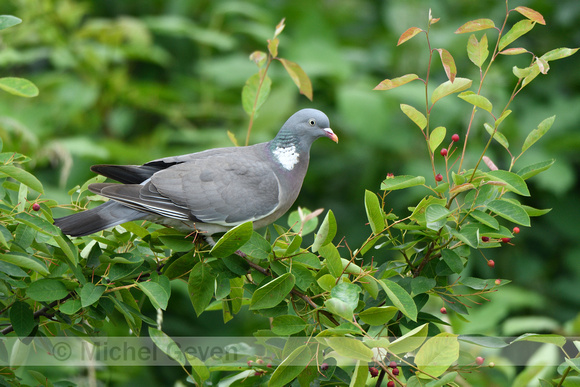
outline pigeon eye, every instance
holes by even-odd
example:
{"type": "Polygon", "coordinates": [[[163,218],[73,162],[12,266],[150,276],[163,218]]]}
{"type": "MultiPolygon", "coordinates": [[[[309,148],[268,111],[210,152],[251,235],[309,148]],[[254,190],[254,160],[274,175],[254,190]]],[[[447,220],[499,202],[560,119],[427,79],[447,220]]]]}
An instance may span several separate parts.
{"type": "Polygon", "coordinates": [[[312,127],[314,127],[316,123],[315,119],[310,119],[308,122],[308,124],[312,127]]]}

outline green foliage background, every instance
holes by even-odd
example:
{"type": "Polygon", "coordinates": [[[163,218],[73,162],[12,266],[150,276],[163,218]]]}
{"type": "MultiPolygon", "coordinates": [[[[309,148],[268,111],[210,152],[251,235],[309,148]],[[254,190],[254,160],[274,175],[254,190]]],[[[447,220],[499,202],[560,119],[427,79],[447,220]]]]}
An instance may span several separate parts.
{"type": "MultiPolygon", "coordinates": [[[[263,50],[277,23],[285,16],[287,26],[280,38],[280,55],[299,63],[313,81],[314,102],[300,96],[281,66],[272,67],[273,89],[253,127],[251,143],[269,140],[290,114],[305,106],[325,110],[340,141],[339,145],[322,141],[314,145],[310,169],[297,204],[312,209],[320,207],[333,210],[339,226],[338,236],[348,235],[347,243],[357,246],[368,236],[363,198],[364,189],[376,191],[387,173],[419,175],[430,169],[422,136],[398,107],[401,102],[420,106],[425,92],[418,83],[385,93],[371,90],[382,80],[411,72],[421,75],[428,58],[423,40],[416,39],[396,48],[397,37],[410,26],[424,26],[429,6],[441,22],[433,27],[432,40],[455,56],[459,76],[473,77],[476,69],[465,57],[466,36],[452,34],[465,21],[480,17],[501,20],[506,8],[503,1],[361,1],[349,0],[316,2],[303,0],[267,1],[154,0],[148,1],[14,0],[0,3],[0,14],[11,14],[23,19],[23,24],[0,33],[0,71],[3,76],[18,76],[32,80],[41,90],[35,99],[19,99],[0,93],[0,131],[5,151],[17,151],[33,158],[28,167],[43,182],[47,196],[66,203],[69,189],[93,176],[88,167],[99,162],[139,164],[158,157],[188,153],[219,146],[229,146],[228,129],[243,143],[248,122],[240,101],[241,88],[257,67],[247,59],[252,50],[263,50]]],[[[469,260],[474,275],[512,279],[513,283],[470,313],[471,330],[492,335],[517,335],[527,330],[554,332],[566,327],[580,336],[580,242],[579,236],[580,200],[578,174],[580,159],[580,133],[577,128],[580,115],[580,56],[574,56],[554,63],[548,75],[538,77],[512,105],[514,112],[502,131],[519,144],[544,117],[558,115],[553,128],[523,159],[521,165],[556,157],[556,165],[530,181],[533,199],[525,204],[540,208],[554,208],[546,217],[534,218],[531,229],[523,229],[511,246],[486,253],[497,265],[491,270],[483,260],[469,260]]],[[[510,1],[510,7],[526,5],[544,14],[548,26],[538,26],[520,42],[540,55],[555,47],[576,47],[580,45],[580,3],[576,0],[510,1]]],[[[200,335],[249,334],[258,327],[252,319],[235,319],[235,324],[223,325],[220,313],[207,313],[197,320],[185,289],[176,289],[164,318],[164,332],[173,335],[200,335]]],[[[528,57],[504,57],[488,78],[486,94],[504,104],[516,79],[511,73],[512,66],[527,67],[528,57]]],[[[445,116],[448,132],[464,135],[471,105],[441,101],[443,108],[431,118],[436,122],[445,116]]],[[[480,121],[470,141],[467,164],[479,155],[488,138],[480,121]]],[[[419,189],[389,197],[388,204],[399,212],[425,194],[419,189]]],[[[495,143],[488,154],[501,169],[509,165],[507,154],[495,143]]],[[[153,376],[142,372],[109,377],[147,380],[153,376]]],[[[156,380],[172,380],[172,369],[156,369],[156,380]]],[[[440,63],[434,63],[434,86],[445,79],[440,63]]],[[[373,258],[378,261],[388,259],[383,250],[373,258]]],[[[107,326],[112,334],[117,327],[107,326]]]]}

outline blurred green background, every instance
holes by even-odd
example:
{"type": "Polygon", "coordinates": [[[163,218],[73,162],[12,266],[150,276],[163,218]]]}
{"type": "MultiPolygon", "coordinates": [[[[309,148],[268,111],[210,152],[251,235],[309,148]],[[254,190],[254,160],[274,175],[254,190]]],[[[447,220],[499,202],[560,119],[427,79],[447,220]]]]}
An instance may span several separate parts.
{"type": "MultiPolygon", "coordinates": [[[[232,145],[226,133],[229,129],[243,143],[248,121],[241,104],[241,90],[246,79],[258,70],[248,57],[255,49],[264,51],[277,23],[285,16],[286,28],[280,37],[279,55],[301,65],[313,82],[314,102],[301,96],[279,63],[272,65],[273,91],[257,117],[250,143],[270,140],[290,114],[303,107],[314,107],[326,112],[341,142],[319,141],[313,147],[309,172],[296,205],[334,210],[339,226],[338,234],[354,249],[369,235],[363,201],[364,189],[376,191],[387,173],[423,175],[433,183],[422,133],[399,111],[399,103],[424,106],[424,89],[416,82],[386,93],[371,90],[382,80],[414,72],[424,77],[429,53],[421,35],[399,47],[395,45],[401,33],[411,26],[425,27],[429,9],[442,20],[431,28],[432,47],[446,48],[455,57],[459,76],[478,78],[478,70],[467,58],[465,50],[469,34],[459,35],[452,33],[466,21],[486,17],[501,25],[505,11],[505,1],[443,0],[439,1],[311,0],[244,1],[202,0],[5,0],[0,5],[0,14],[11,14],[23,19],[22,25],[0,32],[0,75],[27,77],[41,89],[39,97],[27,100],[0,93],[0,132],[5,148],[32,156],[29,168],[44,182],[48,196],[67,204],[69,189],[93,176],[88,166],[98,163],[142,163],[155,158],[199,151],[207,148],[232,145]]],[[[580,335],[580,187],[577,176],[580,162],[580,55],[551,63],[551,70],[526,87],[510,107],[514,111],[502,128],[516,153],[526,136],[544,118],[557,114],[553,129],[516,164],[515,170],[533,162],[555,158],[557,162],[549,171],[530,180],[532,196],[525,204],[540,208],[554,208],[547,216],[537,218],[513,240],[515,245],[485,252],[488,259],[495,259],[496,267],[490,270],[482,257],[473,257],[469,266],[474,276],[509,278],[514,283],[493,297],[493,302],[475,307],[470,318],[472,326],[455,321],[456,330],[502,335],[517,335],[524,331],[551,332],[580,335]]],[[[548,26],[538,25],[517,43],[540,55],[556,47],[580,47],[580,2],[576,0],[510,1],[510,9],[522,4],[543,13],[548,26]]],[[[177,285],[164,320],[164,330],[171,335],[251,334],[257,327],[267,327],[266,319],[237,318],[224,327],[218,311],[196,319],[184,286],[177,285]]],[[[498,110],[504,106],[517,80],[510,69],[529,65],[530,56],[501,57],[489,76],[483,92],[498,110]]],[[[433,126],[446,125],[448,134],[464,136],[472,106],[452,96],[440,102],[432,117],[433,126]]],[[[471,169],[487,140],[482,113],[476,116],[464,166],[471,169]]],[[[420,188],[389,196],[388,206],[403,216],[428,191],[420,188]]],[[[501,169],[509,166],[509,156],[497,143],[488,154],[501,169]]],[[[440,61],[434,60],[431,90],[446,79],[440,61]]],[[[120,381],[151,375],[123,370],[107,377],[120,381]]],[[[373,258],[377,261],[389,260],[395,252],[380,249],[373,258]]],[[[160,368],[153,377],[168,381],[174,371],[160,368]]],[[[110,332],[127,334],[111,323],[110,332]]],[[[521,19],[521,14],[512,14],[510,25],[521,19]]],[[[495,32],[487,31],[490,42],[495,42],[495,32]]]]}

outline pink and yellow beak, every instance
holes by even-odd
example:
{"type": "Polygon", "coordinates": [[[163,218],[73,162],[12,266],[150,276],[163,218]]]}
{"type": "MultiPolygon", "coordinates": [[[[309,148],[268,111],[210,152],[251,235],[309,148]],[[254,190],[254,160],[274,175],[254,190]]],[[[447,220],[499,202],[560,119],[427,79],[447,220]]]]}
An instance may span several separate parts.
{"type": "Polygon", "coordinates": [[[326,128],[324,129],[323,129],[326,134],[326,136],[336,143],[338,143],[338,136],[335,134],[331,128],[326,128]]]}

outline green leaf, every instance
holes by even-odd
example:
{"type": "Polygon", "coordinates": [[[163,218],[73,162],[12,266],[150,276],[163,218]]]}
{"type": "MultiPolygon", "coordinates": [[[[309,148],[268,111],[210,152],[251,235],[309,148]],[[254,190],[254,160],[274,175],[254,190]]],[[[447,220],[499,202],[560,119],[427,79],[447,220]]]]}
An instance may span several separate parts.
{"type": "Polygon", "coordinates": [[[45,302],[50,302],[62,299],[68,295],[68,292],[65,285],[61,281],[54,279],[42,279],[32,282],[26,290],[26,295],[32,299],[36,301],[45,302]]]}
{"type": "Polygon", "coordinates": [[[547,343],[555,345],[561,348],[565,345],[567,341],[565,337],[560,335],[554,334],[544,334],[526,333],[513,340],[512,343],[522,341],[538,342],[543,343],[547,343]]]}
{"type": "Polygon", "coordinates": [[[484,123],[484,127],[486,130],[493,138],[495,140],[506,149],[510,150],[509,149],[509,143],[506,137],[500,132],[496,130],[492,126],[487,123],[484,123]]]}
{"type": "Polygon", "coordinates": [[[433,230],[437,231],[447,223],[447,218],[450,214],[450,211],[444,206],[437,204],[431,204],[426,208],[425,213],[425,218],[427,223],[426,227],[433,230]]]}
{"type": "Polygon", "coordinates": [[[471,91],[466,91],[459,94],[458,97],[471,104],[475,106],[485,110],[491,113],[492,109],[492,105],[490,101],[486,98],[480,95],[478,95],[471,91]]]}
{"type": "Polygon", "coordinates": [[[353,373],[349,386],[350,387],[365,387],[369,375],[368,366],[366,362],[359,360],[356,364],[353,373]]]}
{"type": "Polygon", "coordinates": [[[202,383],[210,377],[210,372],[207,366],[203,362],[202,360],[186,351],[185,350],[184,354],[188,362],[192,368],[192,375],[196,382],[200,386],[204,384],[202,383]]]}
{"type": "Polygon", "coordinates": [[[373,90],[390,90],[410,82],[414,80],[418,79],[418,75],[414,74],[406,74],[406,75],[392,79],[386,79],[380,82],[373,90]]]}
{"type": "Polygon", "coordinates": [[[427,120],[425,116],[415,108],[412,106],[404,104],[401,104],[400,107],[404,114],[408,116],[422,131],[426,126],[427,124],[427,120]]]}
{"type": "Polygon", "coordinates": [[[11,15],[0,15],[0,30],[2,30],[13,26],[21,23],[23,21],[19,18],[11,15]]]}
{"type": "Polygon", "coordinates": [[[149,335],[155,345],[163,352],[171,358],[178,362],[181,366],[185,366],[186,362],[185,356],[179,347],[172,338],[167,335],[163,332],[159,330],[152,327],[148,327],[149,335]]]}
{"type": "Polygon", "coordinates": [[[464,267],[463,262],[458,254],[453,250],[447,249],[443,249],[441,252],[443,260],[447,265],[454,273],[459,274],[463,271],[464,267]]]}
{"type": "Polygon", "coordinates": [[[165,310],[167,307],[169,299],[169,296],[166,290],[158,283],[150,281],[145,282],[139,282],[138,287],[145,293],[152,304],[156,309],[160,309],[165,310]]]}
{"type": "Polygon", "coordinates": [[[343,272],[343,268],[341,259],[340,254],[337,249],[333,244],[329,243],[329,244],[323,246],[319,249],[319,253],[325,258],[326,267],[327,266],[331,275],[335,278],[339,278],[343,272]]]}
{"type": "Polygon", "coordinates": [[[82,286],[80,291],[81,305],[84,309],[85,308],[97,302],[105,291],[107,287],[99,285],[95,285],[90,282],[88,282],[82,286]]]}
{"type": "Polygon", "coordinates": [[[354,284],[345,282],[341,282],[331,289],[331,297],[338,299],[346,303],[353,311],[358,305],[359,299],[359,295],[361,291],[360,287],[354,284]]]}
{"type": "Polygon", "coordinates": [[[424,372],[430,376],[418,372],[416,376],[428,378],[441,376],[459,357],[459,343],[456,335],[445,332],[437,335],[428,340],[418,351],[415,358],[415,362],[419,370],[424,372]]]}
{"type": "Polygon", "coordinates": [[[469,215],[476,220],[481,223],[487,226],[497,230],[499,229],[499,222],[492,216],[482,211],[478,210],[473,210],[469,215]]]}
{"type": "Polygon", "coordinates": [[[175,252],[186,252],[190,251],[195,248],[193,239],[189,239],[184,235],[172,235],[160,235],[159,240],[166,246],[175,252]]]}
{"type": "Polygon", "coordinates": [[[34,315],[32,310],[28,304],[20,301],[16,301],[11,305],[9,313],[10,322],[17,336],[22,338],[28,336],[33,330],[36,324],[34,320],[34,315]]]}
{"type": "Polygon", "coordinates": [[[340,355],[351,359],[365,361],[371,361],[373,357],[373,351],[368,347],[364,343],[357,339],[349,337],[325,337],[324,339],[328,345],[340,355]]]}
{"type": "Polygon", "coordinates": [[[210,252],[214,257],[223,258],[228,256],[234,253],[241,248],[244,244],[248,242],[252,236],[253,230],[253,225],[251,221],[250,222],[246,222],[239,225],[226,232],[216,243],[212,248],[210,252]]]}
{"type": "Polygon", "coordinates": [[[378,326],[383,325],[393,318],[398,311],[398,309],[393,306],[381,306],[379,307],[371,307],[367,309],[360,312],[357,316],[365,323],[374,326],[378,326]]]}
{"type": "Polygon", "coordinates": [[[242,104],[244,109],[249,116],[256,113],[266,100],[270,92],[272,80],[261,70],[259,72],[251,76],[246,82],[242,90],[242,104]],[[262,76],[263,73],[263,79],[261,82],[262,76]]]}
{"type": "Polygon", "coordinates": [[[395,190],[407,188],[419,185],[424,185],[426,179],[422,176],[416,176],[418,177],[407,175],[400,175],[402,176],[397,176],[390,178],[385,179],[381,184],[381,190],[395,190]]]}
{"type": "Polygon", "coordinates": [[[337,226],[335,218],[332,210],[329,210],[326,215],[317,233],[313,244],[311,250],[316,253],[320,247],[332,242],[333,239],[336,234],[337,230],[337,226]]]}
{"type": "Polygon", "coordinates": [[[500,51],[520,37],[528,32],[533,28],[535,24],[533,21],[525,19],[518,22],[504,35],[500,39],[498,49],[500,51]]]}
{"type": "Polygon", "coordinates": [[[489,54],[488,47],[488,40],[486,34],[482,36],[481,40],[478,41],[475,35],[472,34],[468,40],[467,49],[468,57],[477,67],[481,68],[483,64],[487,58],[489,54]]]}
{"type": "Polygon", "coordinates": [[[465,78],[457,77],[453,82],[447,81],[439,85],[433,92],[431,98],[432,104],[434,104],[442,98],[451,94],[463,91],[471,87],[472,83],[472,80],[465,78]]]}
{"type": "Polygon", "coordinates": [[[572,49],[568,48],[559,48],[552,50],[541,56],[542,60],[549,61],[556,60],[568,57],[576,53],[579,49],[579,48],[572,49]]]}
{"type": "Polygon", "coordinates": [[[496,28],[494,23],[492,19],[481,18],[483,19],[478,19],[470,21],[464,24],[455,31],[456,34],[466,33],[470,32],[474,32],[487,29],[496,28]]]}
{"type": "Polygon", "coordinates": [[[415,277],[411,281],[411,294],[416,295],[428,292],[430,290],[436,286],[436,282],[435,279],[422,276],[415,277]]]}
{"type": "Polygon", "coordinates": [[[483,347],[492,348],[503,348],[509,345],[502,339],[497,337],[478,335],[471,335],[467,336],[461,335],[457,338],[461,341],[467,342],[473,344],[483,347]]]}
{"type": "Polygon", "coordinates": [[[61,312],[68,315],[72,315],[76,313],[80,310],[82,306],[81,301],[80,299],[69,299],[62,304],[60,305],[59,310],[61,312]]]}
{"type": "Polygon", "coordinates": [[[540,123],[536,129],[532,130],[525,140],[522,149],[522,153],[524,152],[532,145],[537,141],[550,129],[554,122],[556,116],[552,116],[547,118],[540,123]]]}
{"type": "Polygon", "coordinates": [[[45,219],[25,212],[22,212],[15,215],[14,218],[38,231],[44,234],[52,236],[56,236],[60,235],[60,230],[55,226],[49,222],[45,219]]]}
{"type": "Polygon", "coordinates": [[[300,94],[304,94],[311,102],[313,98],[313,91],[311,82],[309,78],[302,68],[298,64],[282,58],[276,58],[281,62],[293,81],[299,89],[300,94]]]}
{"type": "Polygon", "coordinates": [[[388,348],[390,352],[397,354],[410,352],[420,347],[423,343],[428,333],[428,322],[415,328],[405,334],[392,342],[390,344],[388,348]]]}
{"type": "Polygon", "coordinates": [[[439,379],[433,380],[426,384],[425,387],[442,387],[450,385],[455,385],[455,383],[453,383],[458,375],[458,372],[454,371],[448,373],[444,375],[439,379]]]}
{"type": "Polygon", "coordinates": [[[16,253],[8,253],[6,254],[0,254],[0,260],[6,262],[10,263],[22,268],[32,270],[44,276],[48,275],[49,272],[44,262],[34,257],[28,256],[24,254],[16,253]]]}
{"type": "Polygon", "coordinates": [[[30,81],[26,79],[21,78],[9,77],[0,78],[0,89],[14,95],[28,98],[38,96],[39,92],[38,88],[30,81]]]}
{"type": "Polygon", "coordinates": [[[381,286],[386,293],[388,297],[395,307],[401,311],[405,316],[414,321],[418,320],[417,319],[417,308],[412,298],[401,286],[394,282],[388,279],[384,279],[378,281],[381,286]]]}
{"type": "Polygon", "coordinates": [[[536,217],[544,215],[550,212],[553,209],[537,209],[529,206],[523,205],[521,206],[530,217],[536,217]]]}
{"type": "Polygon", "coordinates": [[[244,253],[250,257],[260,260],[264,260],[268,259],[270,252],[271,254],[272,247],[270,244],[263,236],[256,232],[253,232],[251,237],[249,241],[240,248],[240,251],[244,253]]]}
{"type": "Polygon", "coordinates": [[[311,352],[308,345],[302,345],[291,352],[289,356],[282,361],[271,375],[268,385],[270,387],[282,387],[287,385],[294,379],[299,376],[310,361],[311,357],[311,352]]]}
{"type": "Polygon", "coordinates": [[[284,300],[286,296],[290,293],[295,284],[295,276],[291,273],[286,273],[282,275],[264,285],[256,290],[252,296],[250,302],[249,310],[265,309],[274,307],[284,300]]]}
{"type": "Polygon", "coordinates": [[[318,216],[310,216],[313,214],[310,210],[303,208],[299,208],[299,210],[291,212],[288,218],[288,224],[294,232],[298,233],[302,236],[306,235],[314,231],[318,224],[318,216]],[[300,213],[302,213],[302,219],[300,213]]]}
{"type": "MultiPolygon", "coordinates": [[[[78,250],[76,246],[72,243],[68,237],[62,234],[54,237],[54,239],[57,243],[65,255],[68,260],[66,264],[69,264],[73,270],[77,267],[78,263],[78,250]]],[[[76,273],[77,279],[83,283],[85,276],[78,277],[76,273]]]]}
{"type": "Polygon", "coordinates": [[[214,293],[216,275],[215,275],[207,264],[203,262],[198,262],[191,271],[188,281],[188,290],[191,301],[197,316],[201,315],[210,303],[214,293]]]}
{"type": "Polygon", "coordinates": [[[352,306],[345,302],[337,298],[331,298],[326,300],[324,304],[326,308],[329,312],[333,314],[341,317],[348,321],[352,321],[353,317],[353,310],[352,306]]]}
{"type": "Polygon", "coordinates": [[[276,335],[285,336],[289,336],[304,330],[308,325],[304,320],[297,316],[289,315],[281,315],[273,318],[272,323],[272,330],[276,335]]]}
{"type": "Polygon", "coordinates": [[[507,171],[503,170],[496,170],[485,173],[486,177],[487,177],[492,181],[499,181],[505,183],[504,188],[519,195],[526,196],[530,196],[530,194],[527,185],[522,177],[512,172],[507,171]]]}
{"type": "Polygon", "coordinates": [[[446,128],[441,126],[440,126],[436,128],[430,133],[429,140],[429,145],[431,152],[435,152],[435,151],[443,141],[446,135],[446,128]]]}
{"type": "MultiPolygon", "coordinates": [[[[460,283],[470,288],[477,290],[492,289],[495,285],[495,279],[482,279],[471,277],[467,277],[461,279],[460,283]]],[[[502,280],[501,283],[503,285],[507,284],[510,281],[502,280]]]]}
{"type": "Polygon", "coordinates": [[[524,181],[550,168],[554,163],[555,159],[545,161],[536,163],[525,167],[519,170],[517,173],[524,181]]]}
{"type": "Polygon", "coordinates": [[[380,234],[384,230],[385,226],[385,222],[382,209],[378,198],[376,194],[368,190],[365,190],[365,208],[368,220],[372,231],[374,235],[380,234]]]}
{"type": "Polygon", "coordinates": [[[487,208],[497,215],[498,215],[509,221],[525,226],[530,226],[530,220],[528,215],[521,205],[514,204],[513,202],[502,199],[498,199],[488,203],[487,208]]]}
{"type": "Polygon", "coordinates": [[[0,173],[1,173],[14,179],[34,190],[42,194],[44,193],[42,185],[40,181],[34,176],[28,172],[20,168],[14,166],[8,165],[0,165],[0,173]]]}

